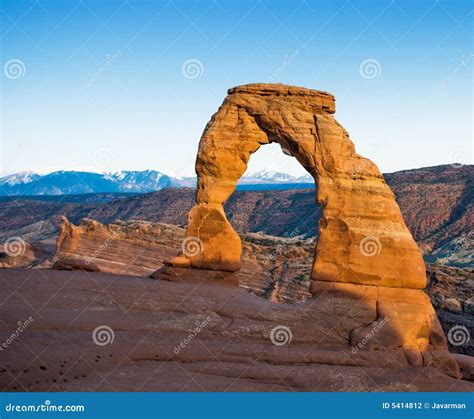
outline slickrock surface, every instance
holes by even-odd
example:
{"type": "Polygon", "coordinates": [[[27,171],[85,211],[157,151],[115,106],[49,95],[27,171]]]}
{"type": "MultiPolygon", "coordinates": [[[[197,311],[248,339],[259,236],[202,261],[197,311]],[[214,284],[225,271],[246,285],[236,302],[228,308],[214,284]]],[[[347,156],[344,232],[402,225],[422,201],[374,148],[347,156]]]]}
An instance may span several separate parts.
{"type": "MultiPolygon", "coordinates": [[[[351,332],[371,323],[376,316],[376,308],[371,297],[340,293],[336,299],[329,293],[296,305],[277,304],[255,296],[224,281],[208,284],[204,278],[181,282],[108,274],[99,272],[7,269],[0,271],[1,309],[0,340],[8,343],[0,353],[0,389],[10,391],[26,390],[49,391],[389,391],[473,391],[473,384],[450,377],[437,368],[409,366],[411,356],[401,349],[377,350],[368,348],[385,333],[396,332],[398,325],[388,322],[376,329],[367,344],[355,350],[350,346],[351,332]],[[19,321],[23,321],[24,329],[11,339],[19,321]]],[[[196,274],[202,271],[186,269],[196,274]]]]}
{"type": "Polygon", "coordinates": [[[240,269],[241,241],[226,218],[223,206],[234,190],[238,180],[244,173],[251,155],[263,145],[273,142],[279,143],[286,153],[294,156],[317,181],[317,203],[323,207],[323,213],[319,222],[317,251],[312,271],[313,280],[406,288],[424,288],[426,280],[422,256],[403,219],[393,194],[374,163],[358,155],[345,129],[334,119],[335,105],[333,96],[324,92],[276,84],[256,84],[232,88],[217,113],[213,115],[201,138],[196,163],[196,172],[198,176],[197,205],[190,211],[186,237],[199,243],[200,251],[184,253],[169,262],[176,266],[190,265],[199,268],[233,271],[240,269]]]}
{"type": "MultiPolygon", "coordinates": [[[[137,221],[115,223],[104,225],[94,220],[84,219],[76,226],[64,217],[57,240],[57,249],[54,261],[54,268],[62,269],[110,272],[118,274],[148,276],[162,267],[163,263],[182,248],[185,233],[185,229],[170,225],[137,221]]],[[[286,302],[302,301],[310,296],[309,292],[310,260],[313,254],[314,244],[312,240],[286,239],[249,233],[243,236],[243,268],[233,275],[238,284],[243,288],[273,301],[286,302]]]]}
{"type": "MultiPolygon", "coordinates": [[[[309,297],[308,291],[318,297],[322,294],[332,297],[336,303],[340,295],[349,295],[355,300],[359,299],[374,310],[372,320],[363,327],[353,330],[350,335],[350,344],[355,347],[381,322],[391,321],[392,329],[387,329],[371,341],[370,349],[396,349],[403,348],[413,365],[430,365],[434,356],[439,367],[444,370],[456,370],[447,352],[446,339],[427,295],[420,290],[367,286],[319,281],[314,281],[309,289],[309,258],[311,254],[311,243],[288,239],[284,240],[253,235],[244,236],[244,250],[243,267],[237,273],[176,268],[159,268],[169,254],[181,243],[187,243],[182,230],[176,227],[135,222],[107,226],[91,220],[84,220],[79,227],[64,219],[58,239],[58,246],[56,268],[76,270],[98,270],[122,274],[128,273],[143,275],[151,274],[156,268],[153,278],[177,282],[206,278],[239,286],[273,301],[286,302],[301,301],[309,297]]],[[[332,322],[339,322],[336,315],[332,322]]]]}
{"type": "MultiPolygon", "coordinates": [[[[60,238],[54,267],[60,269],[83,269],[90,270],[94,267],[101,271],[129,275],[142,275],[147,276],[160,269],[169,256],[179,251],[185,236],[185,230],[179,227],[162,224],[136,221],[106,225],[84,219],[77,227],[65,219],[60,238]],[[152,250],[151,255],[147,250],[144,246],[152,250]],[[84,266],[86,259],[88,264],[84,266]]],[[[257,295],[275,302],[288,303],[302,302],[311,297],[309,290],[310,284],[311,259],[314,251],[314,240],[310,239],[304,240],[276,237],[252,233],[241,235],[243,249],[241,269],[234,273],[225,273],[224,278],[257,295]]],[[[474,314],[472,293],[474,288],[474,274],[471,270],[428,265],[427,270],[429,282],[426,290],[436,311],[444,331],[447,333],[454,326],[463,325],[474,335],[474,314]]],[[[462,345],[454,346],[448,342],[451,351],[474,355],[473,340],[462,345]]],[[[188,279],[196,273],[192,270],[182,270],[181,276],[188,279]]],[[[205,271],[206,278],[212,276],[212,271],[205,271]]],[[[198,276],[205,273],[198,271],[198,276]]]]}

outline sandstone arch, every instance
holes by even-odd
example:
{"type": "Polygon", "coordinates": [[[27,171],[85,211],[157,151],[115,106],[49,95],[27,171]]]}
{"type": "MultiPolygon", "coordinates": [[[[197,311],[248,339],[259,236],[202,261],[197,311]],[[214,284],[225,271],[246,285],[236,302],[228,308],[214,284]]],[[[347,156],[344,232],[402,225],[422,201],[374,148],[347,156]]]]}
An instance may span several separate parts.
{"type": "Polygon", "coordinates": [[[250,84],[230,89],[222,105],[207,125],[200,141],[196,164],[198,183],[195,207],[191,210],[187,229],[188,245],[192,249],[168,261],[173,266],[203,268],[214,270],[237,271],[240,267],[241,244],[239,237],[227,220],[222,205],[233,192],[239,179],[246,170],[250,156],[263,145],[277,141],[287,153],[294,156],[312,176],[317,184],[317,203],[323,207],[323,214],[318,227],[319,235],[311,276],[312,280],[407,288],[424,288],[426,283],[425,268],[420,251],[405,224],[393,194],[374,163],[357,154],[347,132],[335,119],[335,100],[331,93],[278,84],[250,84]]]}

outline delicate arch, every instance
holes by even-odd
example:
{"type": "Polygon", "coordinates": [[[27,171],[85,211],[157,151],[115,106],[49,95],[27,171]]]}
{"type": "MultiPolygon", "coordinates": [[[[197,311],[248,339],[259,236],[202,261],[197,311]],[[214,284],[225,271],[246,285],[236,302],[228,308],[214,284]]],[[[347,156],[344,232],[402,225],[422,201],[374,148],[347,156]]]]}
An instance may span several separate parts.
{"type": "Polygon", "coordinates": [[[237,271],[240,267],[241,240],[226,218],[222,205],[233,192],[239,179],[245,171],[250,157],[262,145],[275,142],[296,158],[314,178],[317,185],[317,201],[324,209],[318,226],[319,236],[311,276],[313,280],[408,288],[424,288],[426,283],[425,268],[420,251],[404,222],[393,194],[375,164],[357,154],[347,132],[335,119],[335,99],[330,93],[278,84],[251,84],[230,89],[222,105],[207,125],[201,138],[196,163],[198,182],[195,207],[190,211],[187,232],[187,243],[194,244],[193,251],[187,251],[169,261],[169,265],[217,270],[237,271]]]}

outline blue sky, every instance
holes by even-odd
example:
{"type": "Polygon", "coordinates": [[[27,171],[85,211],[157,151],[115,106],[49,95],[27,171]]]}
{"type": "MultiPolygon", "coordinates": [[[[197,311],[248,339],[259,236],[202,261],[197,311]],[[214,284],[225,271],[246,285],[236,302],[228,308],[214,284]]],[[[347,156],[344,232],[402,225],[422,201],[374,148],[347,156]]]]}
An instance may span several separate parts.
{"type": "MultiPolygon", "coordinates": [[[[210,117],[218,108],[230,87],[251,82],[278,82],[329,91],[337,97],[336,117],[349,132],[358,152],[372,159],[383,172],[454,162],[472,163],[473,7],[471,1],[181,1],[69,0],[41,1],[2,0],[0,4],[2,83],[2,133],[0,174],[19,171],[84,170],[103,171],[155,169],[174,176],[192,175],[199,138],[210,117]]],[[[261,148],[253,157],[249,170],[271,169],[299,175],[305,172],[293,159],[283,157],[274,145],[261,148]]]]}

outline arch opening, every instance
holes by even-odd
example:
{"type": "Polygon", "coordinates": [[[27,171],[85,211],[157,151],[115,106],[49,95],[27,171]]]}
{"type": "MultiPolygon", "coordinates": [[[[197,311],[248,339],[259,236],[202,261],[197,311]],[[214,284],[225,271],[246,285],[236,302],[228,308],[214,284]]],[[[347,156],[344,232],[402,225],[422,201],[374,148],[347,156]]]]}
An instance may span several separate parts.
{"type": "Polygon", "coordinates": [[[227,219],[223,206],[234,191],[238,181],[246,171],[250,158],[262,145],[277,143],[289,154],[295,157],[316,182],[316,201],[322,208],[322,215],[318,225],[318,243],[310,277],[315,281],[321,281],[408,288],[424,288],[426,281],[424,264],[419,250],[404,222],[393,195],[375,164],[357,154],[347,132],[334,118],[335,101],[333,96],[325,92],[283,85],[258,84],[237,87],[229,90],[227,98],[207,125],[201,138],[196,163],[198,182],[195,207],[191,210],[186,235],[197,240],[199,251],[192,255],[182,254],[168,263],[173,266],[232,271],[240,270],[241,240],[227,219]]]}

